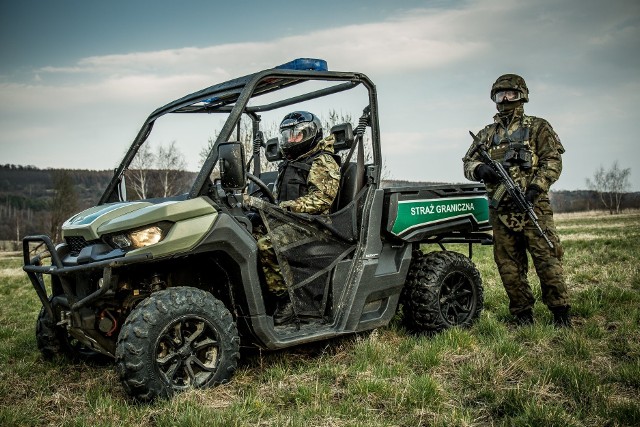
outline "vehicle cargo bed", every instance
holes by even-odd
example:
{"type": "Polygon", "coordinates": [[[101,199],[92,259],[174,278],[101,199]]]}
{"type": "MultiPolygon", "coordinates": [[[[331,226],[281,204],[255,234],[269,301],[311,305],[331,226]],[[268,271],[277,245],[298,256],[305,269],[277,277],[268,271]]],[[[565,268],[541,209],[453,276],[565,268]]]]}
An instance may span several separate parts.
{"type": "Polygon", "coordinates": [[[383,226],[386,232],[393,236],[409,242],[423,241],[434,235],[466,234],[489,230],[488,214],[489,210],[485,187],[481,184],[440,184],[432,185],[390,188],[384,188],[384,207],[383,226]]]}

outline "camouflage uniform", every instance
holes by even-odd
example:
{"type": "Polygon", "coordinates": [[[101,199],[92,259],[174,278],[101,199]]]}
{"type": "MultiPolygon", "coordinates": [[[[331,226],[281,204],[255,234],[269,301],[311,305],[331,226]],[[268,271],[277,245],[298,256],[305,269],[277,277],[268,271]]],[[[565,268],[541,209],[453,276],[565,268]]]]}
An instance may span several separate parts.
{"type": "MultiPolygon", "coordinates": [[[[314,157],[305,184],[306,188],[303,195],[292,200],[287,200],[279,201],[279,206],[296,213],[319,214],[328,214],[330,209],[337,194],[340,182],[340,168],[333,155],[334,151],[335,137],[331,135],[318,142],[315,148],[294,160],[298,162],[314,157]]],[[[277,200],[281,199],[280,195],[276,192],[275,196],[277,200]]],[[[274,187],[278,188],[278,181],[274,187]]]]}
{"type": "MultiPolygon", "coordinates": [[[[516,316],[523,313],[531,313],[535,300],[527,278],[528,267],[527,250],[530,254],[541,284],[542,300],[553,312],[555,308],[568,310],[569,304],[562,263],[563,250],[555,228],[548,193],[550,186],[559,178],[562,168],[561,154],[565,151],[557,135],[547,121],[541,118],[525,115],[523,106],[519,105],[513,111],[513,116],[508,124],[502,122],[498,113],[494,118],[494,123],[487,126],[478,133],[478,137],[485,144],[492,159],[503,163],[513,180],[524,190],[534,186],[541,192],[533,205],[540,225],[554,245],[554,250],[549,247],[534,225],[511,203],[507,194],[496,208],[490,209],[490,219],[494,235],[494,258],[510,302],[510,312],[516,316]],[[504,163],[506,153],[514,141],[522,143],[531,154],[531,166],[523,167],[504,163]]],[[[482,163],[477,152],[470,156],[471,148],[464,158],[464,174],[468,180],[479,180],[475,171],[482,163]]],[[[499,184],[486,183],[489,199],[493,199],[499,189],[499,184]]]]}
{"type": "MultiPolygon", "coordinates": [[[[313,149],[293,161],[303,163],[307,160],[312,160],[306,182],[300,183],[302,188],[300,192],[302,195],[292,200],[280,200],[277,191],[274,195],[280,207],[296,213],[317,214],[328,214],[338,192],[340,181],[340,168],[333,156],[334,150],[335,137],[331,135],[318,142],[313,149]]],[[[258,247],[268,289],[276,295],[284,295],[287,290],[269,235],[258,236],[258,247]]],[[[286,181],[281,183],[282,174],[280,174],[274,188],[282,188],[281,185],[287,185],[286,181]]]]}

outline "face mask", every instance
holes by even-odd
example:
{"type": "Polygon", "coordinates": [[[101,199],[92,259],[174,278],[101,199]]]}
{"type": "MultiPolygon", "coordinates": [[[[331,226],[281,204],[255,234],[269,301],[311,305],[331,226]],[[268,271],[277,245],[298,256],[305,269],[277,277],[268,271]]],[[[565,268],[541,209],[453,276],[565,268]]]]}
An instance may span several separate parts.
{"type": "Polygon", "coordinates": [[[514,102],[504,102],[496,104],[496,106],[497,110],[501,113],[507,114],[511,114],[518,106],[522,105],[522,102],[518,101],[514,102]]]}

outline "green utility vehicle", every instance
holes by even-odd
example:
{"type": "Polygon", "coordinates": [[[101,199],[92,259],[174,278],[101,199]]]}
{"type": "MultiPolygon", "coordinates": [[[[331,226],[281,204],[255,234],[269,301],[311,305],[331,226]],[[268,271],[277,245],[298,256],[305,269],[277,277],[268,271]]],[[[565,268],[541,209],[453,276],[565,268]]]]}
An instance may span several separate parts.
{"type": "MultiPolygon", "coordinates": [[[[409,332],[431,333],[455,326],[468,326],[478,318],[484,304],[480,274],[471,261],[473,244],[491,244],[485,186],[474,184],[383,188],[381,184],[382,159],[376,88],[370,79],[362,73],[329,71],[323,60],[299,59],[283,65],[217,84],[176,100],[154,111],[143,125],[97,205],[68,219],[63,225],[60,244],[43,234],[23,238],[24,267],[43,305],[36,324],[36,342],[45,359],[60,355],[82,360],[107,356],[114,359],[124,388],[135,400],[148,401],[186,389],[212,386],[230,380],[237,366],[242,346],[274,350],[386,326],[398,312],[409,332]],[[340,191],[331,213],[317,216],[287,212],[273,204],[274,165],[281,161],[277,138],[265,138],[261,126],[269,114],[277,119],[294,110],[323,111],[328,107],[355,113],[359,123],[337,123],[330,129],[336,138],[335,150],[342,158],[340,191]],[[132,162],[159,123],[167,117],[191,118],[220,125],[207,127],[212,143],[205,160],[186,192],[168,197],[127,200],[126,193],[132,162]],[[265,287],[255,232],[257,217],[269,233],[296,237],[274,240],[274,246],[294,309],[293,322],[274,325],[275,299],[265,287]],[[468,244],[468,255],[446,250],[445,244],[468,244]],[[244,130],[251,142],[246,150],[241,142],[244,130]],[[424,244],[434,244],[436,251],[421,251],[424,244]],[[254,157],[247,162],[245,150],[254,157]]],[[[192,130],[195,124],[178,128],[192,130]]]]}

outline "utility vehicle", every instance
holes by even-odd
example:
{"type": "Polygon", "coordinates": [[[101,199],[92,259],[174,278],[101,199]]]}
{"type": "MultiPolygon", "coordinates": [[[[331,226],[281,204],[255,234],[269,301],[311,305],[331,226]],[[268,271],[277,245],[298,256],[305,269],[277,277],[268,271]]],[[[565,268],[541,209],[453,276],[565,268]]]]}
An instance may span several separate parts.
{"type": "Polygon", "coordinates": [[[126,393],[138,401],[151,401],[188,388],[213,386],[231,379],[244,346],[273,350],[383,327],[398,313],[410,333],[434,333],[453,326],[468,326],[478,318],[483,306],[483,289],[479,273],[471,260],[473,244],[490,244],[486,191],[482,184],[444,185],[386,188],[381,185],[382,159],[376,86],[362,73],[329,71],[324,61],[304,58],[199,90],[157,109],[147,118],[96,206],[72,216],[62,225],[62,242],[55,242],[46,235],[27,236],[23,240],[24,268],[43,305],[36,323],[37,346],[46,359],[61,355],[74,359],[113,358],[126,393]],[[263,116],[281,117],[293,110],[317,111],[329,105],[363,113],[356,125],[341,122],[330,128],[336,139],[335,150],[342,155],[340,192],[331,213],[315,216],[286,212],[276,206],[271,191],[276,173],[265,169],[281,160],[277,139],[261,137],[263,116]],[[126,176],[139,149],[148,141],[155,125],[167,117],[176,116],[218,121],[220,129],[208,129],[215,137],[205,161],[186,192],[170,197],[136,200],[126,200],[126,176]],[[291,324],[273,325],[274,299],[266,289],[251,216],[259,215],[271,233],[286,229],[295,237],[274,242],[296,315],[291,324]],[[242,123],[250,123],[252,146],[245,150],[241,140],[242,123]],[[468,255],[445,250],[449,243],[468,244],[468,255]],[[360,96],[349,108],[340,96],[352,92],[360,96]],[[431,244],[436,251],[423,251],[420,246],[431,244]],[[251,152],[254,159],[247,161],[245,151],[251,152]],[[337,101],[322,101],[337,95],[337,101]]]}

